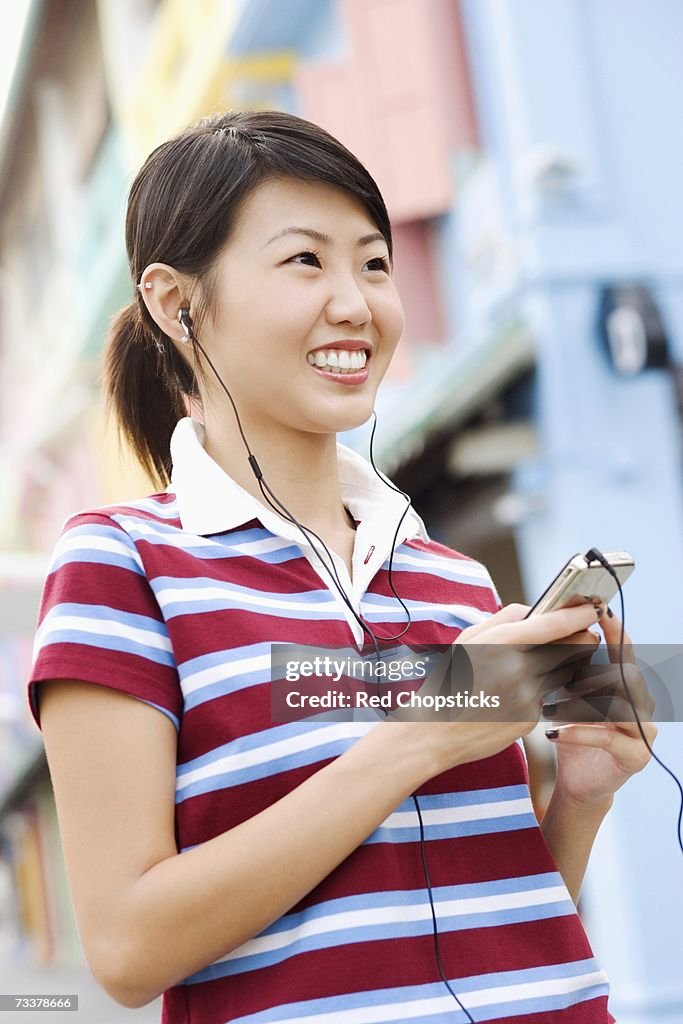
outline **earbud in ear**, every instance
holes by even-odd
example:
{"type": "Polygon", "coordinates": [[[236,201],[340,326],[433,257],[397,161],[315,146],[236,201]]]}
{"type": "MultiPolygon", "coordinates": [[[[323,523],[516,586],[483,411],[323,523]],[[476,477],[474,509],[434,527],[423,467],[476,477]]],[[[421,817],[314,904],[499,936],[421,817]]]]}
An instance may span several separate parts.
{"type": "Polygon", "coordinates": [[[178,319],[184,331],[181,342],[186,343],[192,341],[192,333],[191,329],[192,325],[192,320],[190,314],[189,308],[184,307],[179,310],[178,319]]]}

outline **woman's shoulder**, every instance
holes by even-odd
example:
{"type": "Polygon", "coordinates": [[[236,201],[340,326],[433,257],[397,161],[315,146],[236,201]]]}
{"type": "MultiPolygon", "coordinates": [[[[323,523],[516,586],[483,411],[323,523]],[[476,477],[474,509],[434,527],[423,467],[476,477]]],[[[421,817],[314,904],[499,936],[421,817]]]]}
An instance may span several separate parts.
{"type": "Polygon", "coordinates": [[[148,521],[154,523],[173,525],[178,518],[176,494],[171,491],[161,491],[119,502],[87,507],[70,513],[63,524],[62,533],[79,526],[106,521],[116,525],[125,531],[128,526],[140,521],[148,521]]]}
{"type": "Polygon", "coordinates": [[[426,560],[431,560],[451,563],[461,565],[463,569],[473,574],[488,578],[489,574],[484,564],[475,557],[462,551],[449,546],[432,538],[425,540],[418,536],[406,543],[415,551],[422,554],[426,560]]]}
{"type": "Polygon", "coordinates": [[[458,588],[458,595],[462,599],[466,588],[469,595],[485,595],[485,605],[487,610],[496,611],[502,606],[498,591],[486,565],[475,557],[431,538],[427,540],[417,537],[408,542],[411,549],[411,560],[416,563],[415,568],[420,572],[438,577],[444,581],[458,588]]]}

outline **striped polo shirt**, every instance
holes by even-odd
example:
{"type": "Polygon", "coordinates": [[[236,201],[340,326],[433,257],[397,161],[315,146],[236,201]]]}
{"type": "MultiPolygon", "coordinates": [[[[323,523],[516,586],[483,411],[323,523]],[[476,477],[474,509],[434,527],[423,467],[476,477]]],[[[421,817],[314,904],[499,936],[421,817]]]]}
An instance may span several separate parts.
{"type": "MultiPolygon", "coordinates": [[[[178,733],[174,832],[179,853],[210,839],[269,807],[376,727],[378,720],[304,720],[274,725],[269,697],[271,643],[353,648],[362,658],[375,650],[301,533],[232,480],[205,451],[203,424],[188,417],[178,422],[171,441],[173,472],[169,489],[139,499],[78,512],[67,520],[55,546],[39,612],[28,697],[37,725],[36,683],[51,678],[73,678],[112,688],[154,706],[171,720],[178,733]]],[[[450,984],[475,1021],[608,1024],[608,979],[594,958],[584,929],[534,816],[522,746],[518,741],[495,756],[449,769],[417,788],[444,969],[450,984]]],[[[164,993],[161,1024],[373,1024],[377,1022],[467,1022],[441,979],[435,957],[431,909],[422,866],[418,817],[410,797],[396,808],[360,846],[285,915],[257,935],[164,993]]],[[[422,520],[412,509],[401,524],[392,566],[393,582],[413,618],[400,648],[451,644],[463,629],[490,616],[501,605],[487,570],[478,562],[430,539],[422,520]]],[[[388,585],[389,554],[405,500],[387,487],[361,455],[337,445],[341,497],[357,523],[351,577],[342,559],[333,553],[336,570],[352,605],[381,637],[395,636],[405,625],[405,614],[388,585]]]]}

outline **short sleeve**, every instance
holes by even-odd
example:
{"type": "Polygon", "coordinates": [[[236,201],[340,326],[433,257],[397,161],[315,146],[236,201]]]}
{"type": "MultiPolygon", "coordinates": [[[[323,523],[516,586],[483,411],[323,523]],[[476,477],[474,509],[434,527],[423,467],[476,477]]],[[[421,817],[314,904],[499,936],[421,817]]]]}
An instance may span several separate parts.
{"type": "Polygon", "coordinates": [[[47,679],[72,679],[105,686],[137,698],[155,707],[170,718],[178,731],[182,709],[182,694],[170,636],[135,543],[125,530],[106,514],[95,512],[80,512],[67,519],[53,552],[40,603],[28,687],[28,702],[34,719],[40,729],[37,685],[47,679]]]}

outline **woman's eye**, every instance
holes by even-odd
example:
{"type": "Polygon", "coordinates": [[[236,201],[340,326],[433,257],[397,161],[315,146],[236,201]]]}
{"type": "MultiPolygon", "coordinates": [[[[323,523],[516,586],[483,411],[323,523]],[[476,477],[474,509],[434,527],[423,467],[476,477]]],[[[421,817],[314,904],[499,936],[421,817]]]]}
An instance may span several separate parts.
{"type": "Polygon", "coordinates": [[[390,273],[390,267],[388,258],[384,257],[376,257],[367,262],[380,264],[379,269],[387,273],[390,273]]]}
{"type": "MultiPolygon", "coordinates": [[[[390,273],[390,267],[388,258],[384,257],[376,257],[368,261],[368,264],[379,264],[379,267],[373,268],[376,270],[382,271],[386,273],[390,273]]],[[[301,252],[290,259],[292,260],[297,260],[301,257],[310,257],[320,264],[320,253],[311,250],[307,250],[301,252]]]]}
{"type": "Polygon", "coordinates": [[[309,250],[305,250],[307,251],[303,251],[292,258],[292,260],[295,260],[302,256],[312,257],[319,262],[319,253],[309,250]]]}

